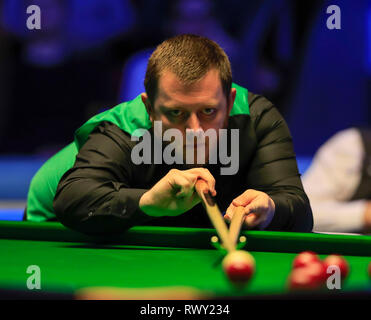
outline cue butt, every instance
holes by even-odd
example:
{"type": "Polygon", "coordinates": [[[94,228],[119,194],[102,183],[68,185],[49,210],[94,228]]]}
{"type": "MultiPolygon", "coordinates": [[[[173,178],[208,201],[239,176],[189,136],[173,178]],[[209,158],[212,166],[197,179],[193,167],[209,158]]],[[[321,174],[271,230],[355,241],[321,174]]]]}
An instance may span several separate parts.
{"type": "Polygon", "coordinates": [[[241,228],[244,221],[245,214],[244,212],[244,208],[243,206],[239,206],[235,208],[233,216],[231,220],[229,231],[230,238],[234,246],[238,245],[237,244],[237,240],[240,233],[241,228]]]}

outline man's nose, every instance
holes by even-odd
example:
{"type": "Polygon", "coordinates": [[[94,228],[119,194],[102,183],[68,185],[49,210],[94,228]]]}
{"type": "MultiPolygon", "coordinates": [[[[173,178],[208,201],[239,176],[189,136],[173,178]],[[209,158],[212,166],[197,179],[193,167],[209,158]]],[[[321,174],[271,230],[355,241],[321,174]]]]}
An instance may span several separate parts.
{"type": "Polygon", "coordinates": [[[189,117],[187,123],[187,129],[190,129],[195,131],[201,129],[202,129],[200,124],[199,117],[198,119],[197,114],[193,114],[193,112],[189,117]]]}

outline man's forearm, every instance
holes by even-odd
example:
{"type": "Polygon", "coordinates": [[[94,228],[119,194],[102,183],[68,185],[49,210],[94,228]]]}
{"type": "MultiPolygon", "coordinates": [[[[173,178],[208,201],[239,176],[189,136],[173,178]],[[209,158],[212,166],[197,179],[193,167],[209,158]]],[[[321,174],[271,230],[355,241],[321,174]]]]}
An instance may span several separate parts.
{"type": "Polygon", "coordinates": [[[75,180],[57,191],[54,201],[54,210],[59,221],[66,226],[77,231],[87,234],[94,235],[110,235],[119,233],[124,231],[135,225],[143,223],[153,219],[139,210],[139,199],[147,190],[142,189],[120,188],[115,188],[113,182],[107,182],[102,185],[92,188],[92,182],[81,180],[75,180]]]}

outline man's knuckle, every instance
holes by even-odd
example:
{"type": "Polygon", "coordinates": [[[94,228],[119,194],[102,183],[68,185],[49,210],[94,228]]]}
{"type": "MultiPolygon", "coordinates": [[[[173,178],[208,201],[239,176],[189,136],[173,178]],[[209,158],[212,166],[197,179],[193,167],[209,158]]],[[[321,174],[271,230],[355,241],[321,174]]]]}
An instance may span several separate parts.
{"type": "Polygon", "coordinates": [[[184,183],[184,188],[191,189],[192,185],[192,182],[190,181],[188,181],[184,183]]]}

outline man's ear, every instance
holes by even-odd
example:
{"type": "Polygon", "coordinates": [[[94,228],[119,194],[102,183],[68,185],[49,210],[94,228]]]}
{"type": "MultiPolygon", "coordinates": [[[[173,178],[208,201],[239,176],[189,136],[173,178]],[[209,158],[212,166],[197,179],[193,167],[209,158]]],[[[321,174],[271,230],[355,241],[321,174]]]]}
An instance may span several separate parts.
{"type": "Polygon", "coordinates": [[[227,101],[228,105],[227,104],[228,111],[228,115],[229,115],[231,111],[235,100],[236,94],[236,90],[235,88],[231,88],[231,90],[227,101]]]}
{"type": "Polygon", "coordinates": [[[153,120],[152,114],[152,110],[153,110],[149,99],[147,94],[144,92],[145,93],[141,93],[141,97],[142,101],[146,108],[148,114],[151,121],[153,120]]]}

